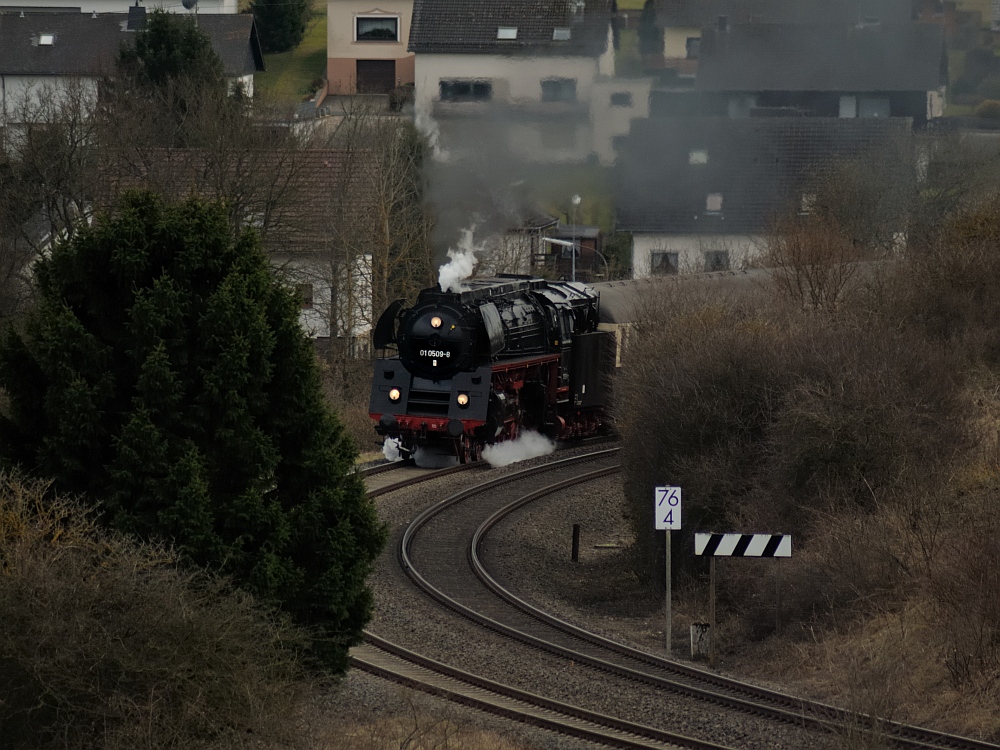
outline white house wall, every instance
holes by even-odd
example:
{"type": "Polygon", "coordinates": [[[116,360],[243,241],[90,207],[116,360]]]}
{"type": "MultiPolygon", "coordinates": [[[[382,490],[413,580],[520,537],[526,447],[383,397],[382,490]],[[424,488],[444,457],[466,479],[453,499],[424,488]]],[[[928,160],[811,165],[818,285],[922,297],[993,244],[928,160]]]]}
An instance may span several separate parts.
{"type": "Polygon", "coordinates": [[[53,76],[36,76],[0,75],[0,114],[5,125],[21,123],[27,121],[44,121],[43,112],[57,113],[61,107],[77,99],[86,113],[97,102],[97,80],[92,78],[53,76]]]}
{"type": "Polygon", "coordinates": [[[687,40],[690,38],[701,38],[701,29],[696,27],[673,27],[664,29],[664,58],[687,58],[687,40]]]}
{"type": "Polygon", "coordinates": [[[568,78],[577,80],[576,90],[578,102],[589,103],[594,82],[598,76],[598,61],[588,57],[517,57],[493,55],[432,54],[424,53],[416,55],[415,68],[416,85],[415,106],[417,112],[433,114],[433,103],[440,100],[440,81],[444,79],[489,80],[493,82],[493,102],[502,101],[515,105],[541,101],[541,81],[550,78],[568,78]]]}
{"type": "MultiPolygon", "coordinates": [[[[595,117],[600,120],[610,114],[607,106],[593,107],[593,98],[605,79],[600,73],[603,57],[515,57],[494,55],[418,54],[415,61],[415,108],[418,126],[427,133],[439,135],[439,146],[453,157],[460,158],[483,148],[503,148],[514,158],[547,163],[578,163],[587,161],[596,153],[604,164],[613,161],[611,138],[629,132],[622,122],[594,124],[595,117]],[[492,86],[492,99],[488,102],[442,102],[439,97],[441,80],[489,80],[492,86]],[[553,78],[575,79],[576,83],[576,102],[542,102],[542,81],[553,78]],[[602,134],[600,147],[593,136],[598,128],[602,134]]],[[[627,119],[615,112],[618,120],[627,119]]]]}
{"type": "Polygon", "coordinates": [[[648,118],[650,93],[652,86],[652,79],[647,78],[635,79],[613,78],[599,80],[594,84],[590,106],[590,118],[593,129],[593,148],[603,166],[612,166],[616,160],[616,153],[614,147],[614,139],[628,134],[633,120],[648,118]],[[611,103],[621,95],[627,95],[631,101],[627,106],[611,103]]]}
{"type": "MultiPolygon", "coordinates": [[[[272,255],[272,261],[290,285],[310,285],[312,294],[311,305],[300,310],[300,323],[304,331],[312,338],[328,338],[331,334],[332,297],[331,270],[329,262],[320,254],[303,253],[294,255],[272,255]]],[[[351,297],[345,305],[343,301],[337,326],[343,331],[348,331],[350,339],[366,339],[372,325],[371,255],[365,255],[355,260],[352,276],[351,297]]]]}
{"type": "Polygon", "coordinates": [[[648,278],[651,274],[651,257],[654,252],[671,252],[678,253],[679,273],[696,273],[705,271],[705,251],[727,251],[729,255],[729,266],[731,270],[748,268],[760,250],[759,238],[748,235],[676,235],[641,233],[633,233],[633,244],[632,261],[634,278],[648,278]]]}

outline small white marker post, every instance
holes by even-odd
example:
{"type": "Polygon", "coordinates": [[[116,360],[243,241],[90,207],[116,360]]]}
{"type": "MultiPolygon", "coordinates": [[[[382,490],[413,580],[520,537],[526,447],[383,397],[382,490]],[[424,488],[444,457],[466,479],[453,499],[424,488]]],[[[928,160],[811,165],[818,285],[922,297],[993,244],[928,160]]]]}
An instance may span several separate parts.
{"type": "Polygon", "coordinates": [[[659,486],[654,488],[654,513],[656,530],[665,530],[665,565],[666,621],[665,630],[666,652],[669,657],[672,649],[672,591],[671,568],[671,536],[670,531],[681,529],[681,488],[676,486],[659,486]]]}

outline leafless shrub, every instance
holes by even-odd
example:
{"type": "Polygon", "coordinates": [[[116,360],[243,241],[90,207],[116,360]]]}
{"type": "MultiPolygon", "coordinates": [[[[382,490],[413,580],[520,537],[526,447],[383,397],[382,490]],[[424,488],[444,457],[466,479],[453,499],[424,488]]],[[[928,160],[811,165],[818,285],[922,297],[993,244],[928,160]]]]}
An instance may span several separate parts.
{"type": "Polygon", "coordinates": [[[964,498],[965,513],[961,515],[938,552],[934,574],[930,580],[931,600],[938,618],[943,642],[943,660],[953,685],[976,693],[996,695],[1000,692],[1000,575],[995,560],[1000,551],[1000,518],[996,510],[998,488],[991,484],[964,498]]]}
{"type": "Polygon", "coordinates": [[[64,498],[53,498],[45,484],[6,474],[0,477],[0,643],[0,745],[6,748],[118,749],[292,747],[297,737],[297,703],[305,689],[298,652],[305,640],[301,634],[248,597],[208,574],[178,570],[168,547],[135,544],[100,531],[83,507],[64,498]]]}
{"type": "MultiPolygon", "coordinates": [[[[629,512],[639,541],[638,553],[653,570],[660,543],[653,537],[649,494],[654,484],[680,484],[685,490],[685,528],[677,542],[686,546],[693,531],[779,531],[810,537],[818,512],[855,508],[867,514],[898,498],[911,497],[914,487],[927,487],[973,444],[961,374],[948,354],[912,335],[888,327],[853,324],[854,320],[786,314],[755,307],[752,295],[738,301],[691,299],[647,308],[638,325],[621,388],[621,421],[625,436],[626,490],[633,504],[629,512]],[[748,518],[768,526],[753,528],[736,526],[748,518]]],[[[910,506],[916,524],[920,509],[910,506]]]]}
{"type": "Polygon", "coordinates": [[[777,220],[764,240],[763,265],[773,270],[773,283],[780,294],[803,307],[824,310],[837,310],[858,270],[858,262],[862,256],[861,249],[838,227],[825,222],[813,215],[802,218],[790,216],[777,220]]]}

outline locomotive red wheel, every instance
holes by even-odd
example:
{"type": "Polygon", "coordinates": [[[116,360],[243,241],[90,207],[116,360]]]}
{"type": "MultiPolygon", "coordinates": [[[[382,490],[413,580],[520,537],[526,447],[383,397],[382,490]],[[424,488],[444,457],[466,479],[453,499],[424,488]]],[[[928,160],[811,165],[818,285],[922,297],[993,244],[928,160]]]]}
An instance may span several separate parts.
{"type": "Polygon", "coordinates": [[[460,463],[464,464],[480,460],[482,452],[482,442],[475,438],[471,438],[467,435],[463,435],[459,447],[459,457],[460,463]]]}

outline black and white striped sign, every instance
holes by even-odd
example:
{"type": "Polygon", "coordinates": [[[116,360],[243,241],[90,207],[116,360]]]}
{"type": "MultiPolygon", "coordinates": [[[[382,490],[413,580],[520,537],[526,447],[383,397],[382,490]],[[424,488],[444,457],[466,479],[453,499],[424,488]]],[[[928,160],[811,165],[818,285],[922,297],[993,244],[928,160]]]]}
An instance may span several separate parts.
{"type": "Polygon", "coordinates": [[[760,557],[791,557],[791,536],[779,534],[749,534],[731,533],[727,534],[709,533],[695,533],[695,554],[709,556],[760,557]]]}

